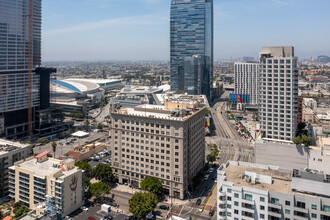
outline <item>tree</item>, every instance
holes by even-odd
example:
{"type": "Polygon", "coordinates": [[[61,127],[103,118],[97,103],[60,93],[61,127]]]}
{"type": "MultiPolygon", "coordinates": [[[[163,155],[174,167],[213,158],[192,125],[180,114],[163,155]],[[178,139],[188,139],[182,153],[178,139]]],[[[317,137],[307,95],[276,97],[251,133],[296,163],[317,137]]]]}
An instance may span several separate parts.
{"type": "Polygon", "coordinates": [[[142,218],[152,211],[157,205],[158,201],[157,197],[154,193],[138,192],[137,191],[129,201],[129,210],[134,216],[138,218],[142,218]]]}
{"type": "Polygon", "coordinates": [[[79,167],[79,168],[88,172],[90,171],[92,167],[91,166],[88,162],[84,161],[79,161],[75,163],[75,166],[79,167]]]}
{"type": "Polygon", "coordinates": [[[56,149],[57,147],[57,143],[53,141],[52,143],[52,147],[54,154],[54,158],[55,156],[56,149]]]}
{"type": "Polygon", "coordinates": [[[23,204],[25,203],[20,202],[16,202],[18,203],[15,203],[13,207],[14,207],[14,211],[13,211],[15,215],[15,218],[17,218],[23,215],[28,212],[29,212],[29,208],[28,207],[23,204]]]}
{"type": "Polygon", "coordinates": [[[305,129],[306,125],[306,123],[304,122],[300,122],[297,126],[298,131],[299,130],[301,130],[305,129]]]}
{"type": "Polygon", "coordinates": [[[208,162],[212,162],[216,161],[216,157],[214,155],[210,154],[208,155],[207,156],[207,160],[208,162]]]}
{"type": "Polygon", "coordinates": [[[205,111],[205,116],[209,116],[209,109],[206,108],[205,111]]]}
{"type": "Polygon", "coordinates": [[[90,179],[87,177],[85,177],[84,180],[84,186],[86,187],[90,187],[91,186],[90,179]]]}
{"type": "Polygon", "coordinates": [[[292,140],[294,144],[295,143],[297,145],[301,145],[302,143],[302,141],[301,136],[296,136],[298,137],[294,137],[292,140]]]}
{"type": "Polygon", "coordinates": [[[44,137],[40,138],[37,140],[37,143],[44,144],[48,142],[48,139],[44,137]]]}
{"type": "Polygon", "coordinates": [[[102,181],[112,181],[114,178],[114,176],[112,172],[112,167],[111,169],[110,165],[104,164],[98,164],[92,172],[92,176],[96,179],[102,181]]]}
{"type": "Polygon", "coordinates": [[[162,184],[160,180],[154,177],[148,177],[143,180],[142,180],[140,184],[141,188],[149,191],[150,192],[160,195],[162,192],[163,188],[162,184]]]}
{"type": "Polygon", "coordinates": [[[302,143],[307,147],[309,147],[312,143],[312,138],[307,136],[308,135],[303,135],[302,138],[302,143]]]}
{"type": "Polygon", "coordinates": [[[109,195],[110,193],[111,187],[107,184],[103,182],[96,182],[98,183],[94,183],[90,185],[89,192],[94,196],[97,198],[104,197],[105,195],[109,195]]]}
{"type": "Polygon", "coordinates": [[[308,135],[301,135],[303,136],[298,136],[292,139],[293,142],[298,145],[304,144],[307,148],[308,147],[312,144],[312,138],[307,136],[308,135]]]}
{"type": "Polygon", "coordinates": [[[102,130],[104,127],[105,126],[101,123],[98,123],[97,128],[98,129],[102,130]]]}

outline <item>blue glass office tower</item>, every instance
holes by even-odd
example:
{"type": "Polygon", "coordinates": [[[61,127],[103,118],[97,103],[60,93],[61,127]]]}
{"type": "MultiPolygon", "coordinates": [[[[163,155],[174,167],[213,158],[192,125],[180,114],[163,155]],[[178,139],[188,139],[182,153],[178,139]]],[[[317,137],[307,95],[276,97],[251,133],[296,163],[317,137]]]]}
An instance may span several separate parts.
{"type": "Polygon", "coordinates": [[[41,36],[42,14],[42,0],[0,0],[0,136],[13,137],[26,136],[28,127],[28,95],[29,91],[28,87],[29,77],[29,40],[32,36],[32,78],[32,108],[33,122],[35,122],[42,105],[48,106],[48,103],[43,103],[43,100],[48,100],[49,90],[47,83],[49,84],[49,73],[44,69],[40,69],[41,61],[41,36]],[[30,17],[32,17],[32,24],[28,24],[31,20],[30,17]],[[32,34],[29,31],[32,25],[32,34]],[[32,9],[30,11],[30,5],[32,5],[32,9]]]}
{"type": "Polygon", "coordinates": [[[171,89],[174,91],[184,91],[190,94],[205,94],[210,100],[213,81],[213,0],[171,0],[171,7],[170,30],[170,51],[171,73],[171,89]],[[197,68],[195,63],[199,63],[197,68]],[[189,66],[189,64],[194,66],[189,66]]]}

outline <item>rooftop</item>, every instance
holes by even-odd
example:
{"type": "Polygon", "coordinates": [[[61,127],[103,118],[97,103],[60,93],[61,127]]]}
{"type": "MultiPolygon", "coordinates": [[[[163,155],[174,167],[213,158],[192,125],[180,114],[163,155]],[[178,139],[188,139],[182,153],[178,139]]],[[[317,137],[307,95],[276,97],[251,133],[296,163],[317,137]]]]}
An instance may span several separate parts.
{"type": "Polygon", "coordinates": [[[137,116],[153,118],[164,119],[171,120],[182,121],[188,118],[200,109],[196,109],[172,110],[166,109],[165,106],[161,105],[157,105],[143,104],[145,105],[140,105],[133,108],[123,108],[118,111],[119,114],[137,116]]]}
{"type": "MultiPolygon", "coordinates": [[[[27,160],[17,165],[18,166],[26,170],[31,171],[37,176],[44,178],[46,178],[44,177],[50,175],[60,172],[58,171],[62,171],[62,175],[59,177],[64,177],[76,172],[77,168],[72,169],[67,171],[63,171],[61,167],[61,162],[66,162],[64,161],[63,161],[51,158],[42,162],[37,162],[37,158],[33,158],[29,160],[27,160]]],[[[71,160],[73,159],[67,159],[67,161],[71,160]]]]}
{"type": "Polygon", "coordinates": [[[163,92],[163,87],[149,86],[136,86],[128,85],[130,86],[125,86],[120,92],[120,94],[147,94],[152,93],[150,94],[163,92]]]}
{"type": "MultiPolygon", "coordinates": [[[[243,187],[248,187],[261,190],[268,190],[285,193],[292,194],[291,179],[291,173],[287,172],[282,172],[277,169],[266,166],[252,164],[236,163],[229,162],[228,166],[220,170],[226,173],[223,175],[226,176],[226,182],[232,182],[234,186],[243,187]],[[271,184],[264,182],[257,181],[256,185],[248,182],[246,176],[245,177],[246,172],[254,173],[258,176],[266,176],[271,177],[271,184]]],[[[218,174],[222,174],[219,171],[218,174]]]]}
{"type": "Polygon", "coordinates": [[[29,146],[31,146],[27,144],[23,144],[16,142],[10,141],[2,139],[0,139],[0,155],[13,151],[24,148],[29,146]]]}

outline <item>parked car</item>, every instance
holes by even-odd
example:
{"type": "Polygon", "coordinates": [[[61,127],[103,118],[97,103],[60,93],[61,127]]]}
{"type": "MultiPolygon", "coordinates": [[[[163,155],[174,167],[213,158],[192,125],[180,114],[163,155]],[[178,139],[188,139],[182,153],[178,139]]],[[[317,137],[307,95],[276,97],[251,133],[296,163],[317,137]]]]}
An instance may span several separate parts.
{"type": "Polygon", "coordinates": [[[159,208],[165,210],[169,210],[169,206],[164,205],[160,205],[159,208]]]}
{"type": "Polygon", "coordinates": [[[212,210],[209,212],[209,215],[211,218],[214,214],[214,210],[212,210]]]}
{"type": "Polygon", "coordinates": [[[208,191],[208,196],[211,196],[212,195],[212,191],[208,191]]]}
{"type": "Polygon", "coordinates": [[[86,211],[90,210],[85,206],[83,206],[82,205],[81,210],[86,211]]]}
{"type": "Polygon", "coordinates": [[[200,205],[201,203],[201,199],[199,199],[196,201],[196,205],[200,205]]]}

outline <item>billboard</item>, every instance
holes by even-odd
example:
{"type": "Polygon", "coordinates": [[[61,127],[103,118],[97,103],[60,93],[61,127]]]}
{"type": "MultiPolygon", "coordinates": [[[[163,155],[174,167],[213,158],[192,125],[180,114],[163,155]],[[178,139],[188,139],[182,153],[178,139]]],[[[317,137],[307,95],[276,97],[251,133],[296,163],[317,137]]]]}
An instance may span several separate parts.
{"type": "Polygon", "coordinates": [[[230,94],[229,97],[229,101],[232,102],[248,103],[250,102],[250,95],[244,94],[230,94]]]}

